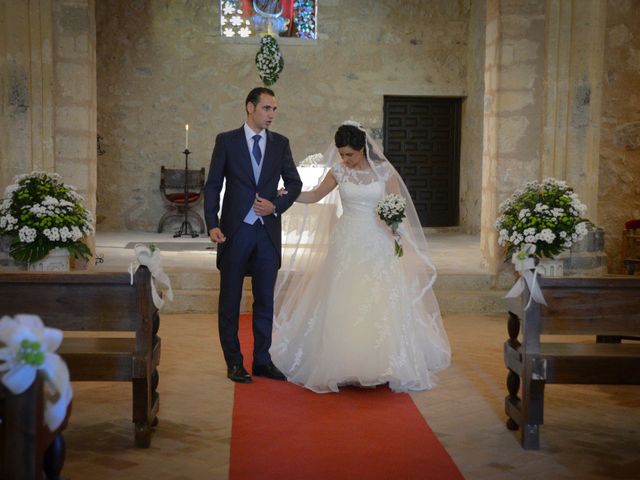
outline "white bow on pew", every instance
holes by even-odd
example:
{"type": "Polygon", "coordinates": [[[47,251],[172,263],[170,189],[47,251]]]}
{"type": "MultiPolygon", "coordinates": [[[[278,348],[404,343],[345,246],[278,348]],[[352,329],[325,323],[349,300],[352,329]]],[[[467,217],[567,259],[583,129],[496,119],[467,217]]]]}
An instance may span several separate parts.
{"type": "Polygon", "coordinates": [[[533,299],[538,303],[547,305],[537,280],[538,272],[538,267],[536,266],[535,259],[532,255],[535,253],[535,245],[526,245],[523,249],[517,252],[512,255],[512,262],[515,266],[515,270],[519,273],[519,278],[504,298],[517,298],[523,292],[525,285],[528,287],[530,294],[527,304],[524,308],[526,311],[530,306],[533,299]]]}
{"type": "Polygon", "coordinates": [[[129,267],[129,272],[131,276],[131,283],[133,286],[134,274],[140,265],[146,266],[150,271],[152,278],[151,284],[152,288],[152,296],[154,304],[158,309],[162,308],[165,302],[163,298],[158,292],[158,288],[165,290],[166,297],[169,301],[173,301],[173,294],[170,280],[168,276],[162,269],[162,259],[160,251],[157,247],[152,247],[142,244],[136,244],[134,250],[138,264],[131,263],[129,267]]]}

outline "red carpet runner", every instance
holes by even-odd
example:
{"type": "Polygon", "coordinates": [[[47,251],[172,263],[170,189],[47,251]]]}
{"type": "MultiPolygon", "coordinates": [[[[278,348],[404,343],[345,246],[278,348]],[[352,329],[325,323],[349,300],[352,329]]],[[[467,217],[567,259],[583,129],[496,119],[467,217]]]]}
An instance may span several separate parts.
{"type": "MultiPolygon", "coordinates": [[[[337,394],[317,394],[290,383],[255,377],[252,384],[236,384],[232,427],[230,473],[230,480],[267,479],[280,479],[331,480],[360,478],[373,479],[463,479],[462,475],[430,429],[408,394],[394,394],[383,386],[372,389],[344,388],[337,394]]],[[[252,345],[250,316],[244,315],[240,323],[240,339],[245,357],[245,366],[250,368],[252,345]]]]}

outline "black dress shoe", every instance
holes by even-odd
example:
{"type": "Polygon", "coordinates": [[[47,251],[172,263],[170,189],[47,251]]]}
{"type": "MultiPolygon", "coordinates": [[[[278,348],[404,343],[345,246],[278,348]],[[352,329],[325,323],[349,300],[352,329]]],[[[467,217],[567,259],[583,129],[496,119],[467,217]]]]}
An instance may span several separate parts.
{"type": "Polygon", "coordinates": [[[286,380],[286,376],[270,361],[269,363],[261,365],[253,365],[252,372],[254,376],[260,376],[276,380],[286,380]]]}
{"type": "Polygon", "coordinates": [[[251,375],[246,371],[243,365],[234,365],[229,367],[228,368],[227,377],[231,380],[235,382],[244,383],[251,383],[252,381],[251,375]]]}

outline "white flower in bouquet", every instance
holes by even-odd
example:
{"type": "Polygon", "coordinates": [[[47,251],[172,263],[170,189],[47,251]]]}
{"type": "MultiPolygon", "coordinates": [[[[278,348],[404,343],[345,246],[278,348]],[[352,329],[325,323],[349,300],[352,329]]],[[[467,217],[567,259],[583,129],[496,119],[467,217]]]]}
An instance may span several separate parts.
{"type": "Polygon", "coordinates": [[[394,238],[394,249],[396,256],[401,257],[403,256],[403,250],[400,236],[397,232],[399,226],[405,216],[406,202],[404,198],[396,194],[389,194],[379,201],[376,207],[376,211],[380,219],[390,227],[394,238]]]}
{"type": "Polygon", "coordinates": [[[495,225],[499,233],[498,244],[506,248],[505,261],[511,261],[513,255],[521,252],[534,253],[538,256],[552,258],[582,239],[587,233],[587,220],[582,217],[587,207],[580,201],[577,195],[565,182],[551,178],[547,178],[541,182],[528,182],[523,189],[517,191],[500,205],[498,218],[495,225]]]}

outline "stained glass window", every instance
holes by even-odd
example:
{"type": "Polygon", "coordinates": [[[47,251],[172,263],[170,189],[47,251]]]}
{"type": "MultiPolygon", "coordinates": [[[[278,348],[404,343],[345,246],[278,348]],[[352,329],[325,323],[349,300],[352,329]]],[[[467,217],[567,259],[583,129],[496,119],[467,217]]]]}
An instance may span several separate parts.
{"type": "Polygon", "coordinates": [[[317,0],[220,0],[220,23],[222,36],[227,37],[245,38],[255,36],[262,33],[268,33],[277,37],[316,40],[317,36],[317,0]]]}

